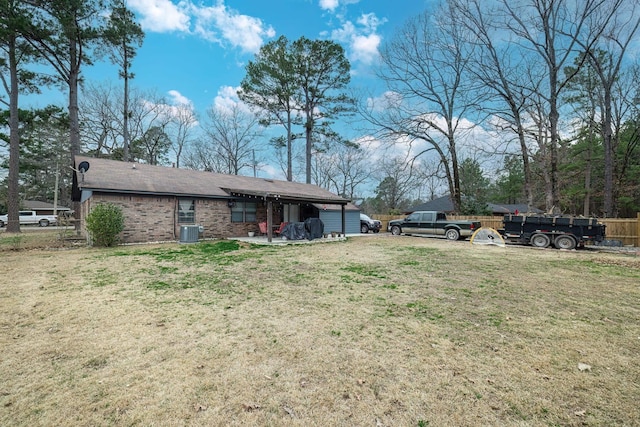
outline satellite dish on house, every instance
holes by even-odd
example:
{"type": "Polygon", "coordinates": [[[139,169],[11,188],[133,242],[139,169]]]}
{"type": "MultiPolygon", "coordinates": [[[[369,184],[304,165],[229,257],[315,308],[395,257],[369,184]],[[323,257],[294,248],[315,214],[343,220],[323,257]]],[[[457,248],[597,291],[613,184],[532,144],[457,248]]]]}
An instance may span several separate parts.
{"type": "Polygon", "coordinates": [[[82,161],[78,166],[78,171],[83,174],[88,170],[90,166],[89,162],[85,161],[82,161]]]}

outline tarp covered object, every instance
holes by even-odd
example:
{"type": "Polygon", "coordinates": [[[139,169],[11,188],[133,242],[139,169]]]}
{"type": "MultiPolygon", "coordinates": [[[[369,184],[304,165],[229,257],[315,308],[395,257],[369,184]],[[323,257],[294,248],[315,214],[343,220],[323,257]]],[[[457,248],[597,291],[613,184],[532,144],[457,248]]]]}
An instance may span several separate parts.
{"type": "Polygon", "coordinates": [[[322,237],[324,232],[324,224],[320,218],[309,218],[305,220],[305,227],[308,233],[307,240],[311,240],[322,237]]]}
{"type": "Polygon", "coordinates": [[[291,222],[286,224],[281,232],[281,236],[285,237],[289,240],[302,240],[307,237],[307,233],[305,229],[305,223],[301,222],[291,222]]]}

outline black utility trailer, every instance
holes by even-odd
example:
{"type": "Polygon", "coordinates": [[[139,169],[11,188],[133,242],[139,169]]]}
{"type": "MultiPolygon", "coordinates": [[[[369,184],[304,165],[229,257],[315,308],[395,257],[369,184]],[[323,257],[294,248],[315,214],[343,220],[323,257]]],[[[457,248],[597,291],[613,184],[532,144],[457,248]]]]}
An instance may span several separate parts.
{"type": "Polygon", "coordinates": [[[498,230],[507,243],[514,243],[529,244],[536,247],[545,248],[552,244],[559,249],[571,249],[584,246],[586,242],[596,243],[605,240],[605,225],[598,222],[596,218],[590,218],[570,216],[532,215],[520,215],[506,214],[503,219],[503,229],[498,230]]]}

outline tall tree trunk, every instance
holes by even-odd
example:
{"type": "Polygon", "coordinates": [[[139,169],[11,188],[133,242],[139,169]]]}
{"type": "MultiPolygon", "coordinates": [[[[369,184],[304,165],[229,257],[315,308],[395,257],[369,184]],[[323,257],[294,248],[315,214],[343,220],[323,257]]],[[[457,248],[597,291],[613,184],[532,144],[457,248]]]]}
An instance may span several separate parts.
{"type": "Polygon", "coordinates": [[[9,46],[10,87],[10,116],[9,120],[10,134],[9,164],[8,185],[8,199],[7,197],[8,219],[6,232],[15,233],[20,232],[19,213],[20,194],[19,191],[19,163],[20,146],[19,123],[19,112],[18,108],[19,90],[16,51],[16,39],[14,36],[10,41],[9,46]]]}
{"type": "Polygon", "coordinates": [[[70,144],[72,157],[79,154],[81,150],[79,122],[78,93],[78,87],[80,68],[77,46],[74,39],[70,39],[70,66],[68,79],[69,95],[69,105],[68,105],[70,125],[70,144]]]}
{"type": "Polygon", "coordinates": [[[606,88],[605,92],[603,126],[602,125],[604,156],[604,189],[603,212],[605,217],[612,217],[616,215],[614,203],[613,174],[615,166],[615,158],[613,145],[612,132],[611,90],[606,88]]]}
{"type": "Polygon", "coordinates": [[[292,170],[292,156],[293,148],[292,150],[293,141],[293,137],[291,129],[291,115],[290,111],[287,111],[287,181],[293,181],[292,170]]]}
{"type": "Polygon", "coordinates": [[[525,133],[521,118],[518,109],[514,106],[512,109],[514,116],[520,148],[523,168],[524,180],[524,189],[527,205],[527,210],[530,211],[533,206],[533,196],[532,185],[531,168],[529,160],[528,148],[526,142],[525,133]]]}
{"type": "Polygon", "coordinates": [[[125,51],[125,56],[123,68],[124,89],[123,110],[123,138],[124,142],[123,151],[123,161],[128,163],[129,159],[129,131],[128,127],[129,111],[129,86],[128,59],[126,55],[127,50],[125,46],[124,53],[125,51]]]}
{"type": "Polygon", "coordinates": [[[453,189],[452,196],[453,208],[456,213],[459,213],[462,205],[461,197],[460,180],[460,174],[458,162],[457,157],[457,153],[455,141],[452,137],[449,137],[449,143],[451,158],[451,163],[453,183],[453,189]]]}
{"type": "Polygon", "coordinates": [[[311,174],[312,170],[311,166],[313,141],[312,142],[313,119],[310,115],[312,112],[307,112],[308,117],[307,118],[305,126],[306,147],[305,151],[306,169],[306,183],[309,184],[311,183],[311,174]]]}
{"type": "MultiPolygon", "coordinates": [[[[78,93],[78,85],[80,70],[80,59],[78,49],[75,39],[70,38],[69,42],[70,58],[70,65],[68,78],[69,96],[69,103],[68,107],[70,126],[70,149],[72,161],[74,161],[76,155],[79,155],[81,151],[79,122],[78,93]]],[[[80,201],[73,201],[74,218],[79,219],[81,205],[80,201]]],[[[76,220],[75,227],[76,232],[80,233],[80,223],[76,220]]]]}
{"type": "Polygon", "coordinates": [[[550,72],[550,99],[549,124],[550,128],[549,149],[548,153],[549,157],[549,181],[547,199],[547,210],[553,209],[554,211],[560,208],[559,204],[558,183],[558,143],[559,139],[558,130],[559,115],[557,103],[558,101],[557,92],[558,94],[557,75],[555,72],[550,72]]]}
{"type": "Polygon", "coordinates": [[[583,215],[587,217],[590,215],[591,193],[592,192],[591,187],[592,158],[592,155],[591,138],[586,153],[585,165],[584,186],[584,192],[585,190],[583,205],[583,215]]]}

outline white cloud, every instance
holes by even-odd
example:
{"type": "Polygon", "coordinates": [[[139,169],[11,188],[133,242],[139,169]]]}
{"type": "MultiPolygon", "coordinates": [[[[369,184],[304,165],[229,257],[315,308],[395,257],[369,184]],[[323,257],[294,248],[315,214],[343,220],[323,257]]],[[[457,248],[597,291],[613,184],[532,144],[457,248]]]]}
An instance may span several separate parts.
{"type": "Polygon", "coordinates": [[[278,179],[283,180],[287,178],[284,175],[283,171],[269,164],[260,164],[260,176],[273,179],[278,179]]]}
{"type": "Polygon", "coordinates": [[[403,98],[401,94],[397,92],[391,91],[385,91],[381,96],[375,97],[369,97],[367,100],[367,106],[371,111],[379,112],[398,107],[402,104],[403,98]]]}
{"type": "Polygon", "coordinates": [[[350,4],[354,4],[359,2],[361,0],[319,0],[319,7],[324,10],[326,10],[333,13],[340,5],[345,6],[350,4]]]}
{"type": "Polygon", "coordinates": [[[188,31],[190,19],[188,15],[176,5],[169,0],[127,0],[127,5],[141,16],[140,24],[144,30],[156,32],[184,31],[188,31]]]}
{"type": "Polygon", "coordinates": [[[378,56],[378,47],[381,41],[381,37],[376,34],[371,34],[367,36],[356,36],[352,41],[352,53],[351,55],[353,60],[368,64],[372,63],[378,56]]]}
{"type": "Polygon", "coordinates": [[[339,0],[320,0],[319,3],[320,8],[324,10],[333,11],[337,8],[339,4],[339,0]]]}
{"type": "Polygon", "coordinates": [[[167,92],[169,96],[168,100],[163,99],[155,100],[143,100],[142,103],[143,107],[148,111],[155,111],[160,116],[168,120],[174,119],[178,119],[184,122],[189,122],[193,126],[198,124],[195,113],[193,102],[176,90],[171,90],[167,92]]]}
{"type": "Polygon", "coordinates": [[[241,14],[237,11],[226,7],[222,1],[219,1],[217,5],[208,7],[198,7],[193,4],[190,8],[195,19],[194,33],[205,39],[221,43],[229,43],[234,47],[238,47],[245,52],[252,53],[257,52],[264,43],[265,38],[271,38],[275,36],[275,31],[271,26],[267,26],[261,19],[241,14]]]}
{"type": "Polygon", "coordinates": [[[224,0],[218,0],[214,6],[204,6],[198,5],[189,0],[184,0],[176,4],[169,0],[127,0],[129,7],[141,16],[140,22],[144,30],[156,32],[164,32],[177,31],[196,35],[206,40],[222,44],[228,44],[245,52],[256,53],[264,43],[264,39],[275,37],[275,30],[258,18],[242,14],[235,10],[229,8],[224,4],[224,0]]]}
{"type": "Polygon", "coordinates": [[[238,87],[235,88],[230,86],[222,86],[218,91],[218,93],[214,99],[213,104],[213,108],[222,111],[230,111],[233,107],[238,105],[241,102],[238,97],[237,94],[238,87]]]}
{"type": "Polygon", "coordinates": [[[356,21],[357,25],[350,21],[344,22],[341,28],[334,30],[331,35],[332,39],[348,45],[351,61],[358,62],[365,64],[371,64],[379,55],[378,51],[382,38],[377,32],[378,27],[387,21],[384,19],[380,19],[372,12],[367,14],[362,14],[356,21]]]}
{"type": "Polygon", "coordinates": [[[179,92],[175,90],[170,90],[168,93],[173,101],[173,104],[182,105],[192,105],[192,102],[188,98],[184,96],[179,92]]]}
{"type": "Polygon", "coordinates": [[[212,108],[222,112],[230,113],[234,107],[243,112],[250,113],[251,111],[250,107],[245,103],[239,99],[237,93],[240,87],[223,86],[218,91],[218,93],[214,99],[212,108]]]}

